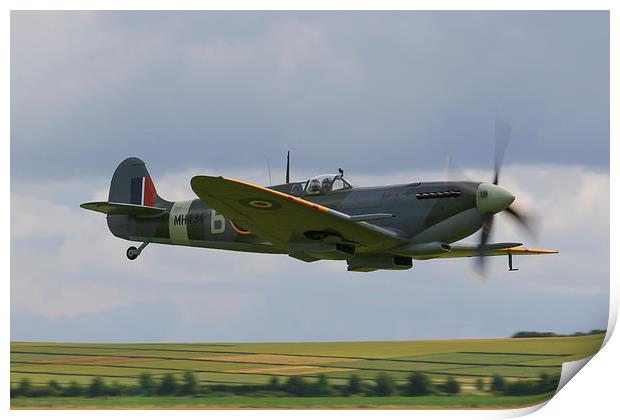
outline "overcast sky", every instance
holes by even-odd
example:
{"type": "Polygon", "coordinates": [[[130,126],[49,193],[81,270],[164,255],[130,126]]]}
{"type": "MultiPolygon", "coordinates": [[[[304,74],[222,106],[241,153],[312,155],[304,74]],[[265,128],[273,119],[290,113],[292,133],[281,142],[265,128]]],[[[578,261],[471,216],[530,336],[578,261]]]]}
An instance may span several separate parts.
{"type": "Polygon", "coordinates": [[[15,340],[98,341],[275,341],[505,337],[520,329],[568,332],[607,327],[609,292],[609,15],[605,12],[331,12],[327,13],[181,12],[11,12],[11,337],[15,340]],[[560,255],[514,258],[521,271],[508,273],[504,258],[491,258],[488,280],[482,284],[471,273],[471,260],[421,261],[405,272],[346,273],[346,262],[305,263],[287,257],[152,245],[133,263],[123,255],[130,244],[110,235],[103,216],[79,209],[79,202],[106,198],[112,172],[124,157],[137,156],[145,160],[161,196],[175,201],[194,198],[188,182],[195,173],[221,175],[268,184],[266,159],[270,159],[274,182],[283,180],[285,151],[292,150],[293,179],[343,169],[357,185],[380,185],[417,180],[443,180],[447,155],[471,179],[490,180],[493,163],[493,127],[496,114],[509,119],[514,129],[501,182],[517,196],[517,203],[541,216],[542,228],[538,242],[533,242],[506,217],[498,215],[492,241],[525,241],[526,245],[559,249],[560,255]]]}

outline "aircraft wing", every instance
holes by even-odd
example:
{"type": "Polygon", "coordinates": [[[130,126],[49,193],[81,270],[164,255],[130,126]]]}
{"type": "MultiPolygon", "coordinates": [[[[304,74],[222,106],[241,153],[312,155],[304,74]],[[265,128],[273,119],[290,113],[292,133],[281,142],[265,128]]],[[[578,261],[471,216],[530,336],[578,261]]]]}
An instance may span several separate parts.
{"type": "MultiPolygon", "coordinates": [[[[516,255],[528,255],[551,254],[557,254],[558,250],[536,249],[532,249],[519,246],[515,247],[494,247],[491,243],[488,248],[484,253],[485,256],[516,255]]],[[[472,257],[479,256],[479,251],[477,246],[455,245],[451,245],[451,251],[437,256],[435,258],[449,258],[472,257]]]]}
{"type": "Polygon", "coordinates": [[[202,176],[194,176],[191,181],[192,189],[202,201],[242,227],[275,244],[284,245],[291,243],[309,241],[308,237],[330,233],[329,240],[336,240],[340,237],[343,241],[378,250],[390,249],[407,243],[407,239],[390,230],[374,225],[312,202],[280,192],[252,184],[222,177],[202,176]]]}

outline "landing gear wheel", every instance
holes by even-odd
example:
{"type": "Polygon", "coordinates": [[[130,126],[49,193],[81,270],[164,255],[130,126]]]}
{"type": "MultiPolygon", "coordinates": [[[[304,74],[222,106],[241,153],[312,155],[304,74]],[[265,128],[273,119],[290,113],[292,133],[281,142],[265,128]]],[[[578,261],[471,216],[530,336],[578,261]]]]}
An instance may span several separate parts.
{"type": "Polygon", "coordinates": [[[138,256],[140,254],[137,248],[133,246],[131,247],[129,247],[126,252],[126,255],[129,260],[135,260],[138,256]]]}

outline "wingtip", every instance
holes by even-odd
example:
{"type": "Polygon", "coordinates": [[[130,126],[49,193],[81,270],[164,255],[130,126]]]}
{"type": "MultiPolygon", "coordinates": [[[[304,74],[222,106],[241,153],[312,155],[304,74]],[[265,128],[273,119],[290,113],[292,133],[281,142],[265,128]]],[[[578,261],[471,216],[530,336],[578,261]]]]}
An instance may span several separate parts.
{"type": "Polygon", "coordinates": [[[79,205],[79,207],[88,210],[93,210],[93,207],[99,205],[103,203],[101,202],[84,202],[79,205]]]}
{"type": "Polygon", "coordinates": [[[215,179],[219,179],[223,178],[220,176],[220,177],[204,175],[194,175],[190,180],[190,184],[192,187],[193,189],[194,184],[204,180],[215,179]]]}
{"type": "Polygon", "coordinates": [[[512,253],[523,253],[528,254],[526,253],[539,254],[558,254],[559,252],[558,250],[538,249],[529,248],[522,247],[518,247],[514,248],[507,248],[503,250],[512,253]]]}

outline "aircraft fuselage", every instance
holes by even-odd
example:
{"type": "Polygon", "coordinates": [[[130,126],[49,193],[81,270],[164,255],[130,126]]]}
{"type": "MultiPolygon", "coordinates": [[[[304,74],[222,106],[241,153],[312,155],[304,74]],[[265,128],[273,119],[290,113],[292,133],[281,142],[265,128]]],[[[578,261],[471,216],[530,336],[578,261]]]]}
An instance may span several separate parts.
{"type": "MultiPolygon", "coordinates": [[[[338,211],[351,216],[380,213],[392,214],[394,217],[373,221],[374,224],[393,231],[410,238],[411,243],[423,243],[435,241],[451,243],[467,237],[481,228],[482,219],[476,200],[477,182],[420,182],[380,187],[360,187],[332,192],[321,195],[300,195],[303,199],[338,211]]],[[[163,200],[157,205],[167,210],[161,216],[150,218],[137,218],[125,215],[107,215],[108,227],[115,236],[134,241],[262,253],[287,254],[288,250],[284,247],[275,245],[246,230],[209,207],[200,199],[172,202],[163,200]]],[[[274,190],[281,190],[283,186],[273,186],[274,190]]]]}

